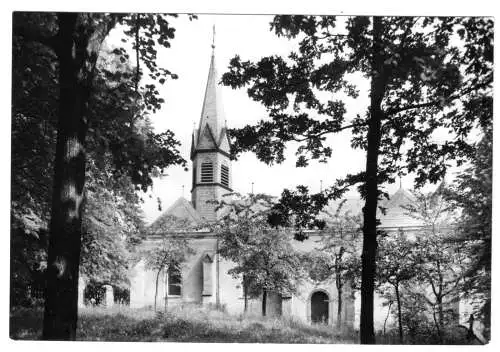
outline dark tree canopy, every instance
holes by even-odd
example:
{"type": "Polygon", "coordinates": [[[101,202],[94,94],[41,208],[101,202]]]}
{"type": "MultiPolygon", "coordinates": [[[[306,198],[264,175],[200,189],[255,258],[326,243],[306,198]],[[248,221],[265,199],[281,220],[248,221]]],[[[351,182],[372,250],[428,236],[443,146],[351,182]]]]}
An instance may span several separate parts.
{"type": "MultiPolygon", "coordinates": [[[[491,120],[493,68],[493,18],[441,17],[351,17],[315,16],[275,16],[270,28],[279,36],[297,40],[297,49],[286,57],[268,56],[256,62],[244,61],[237,55],[231,60],[229,70],[222,78],[223,84],[236,88],[246,87],[250,98],[262,104],[267,110],[268,118],[254,125],[231,131],[234,155],[247,151],[254,152],[260,160],[269,164],[283,162],[285,145],[289,142],[298,142],[296,167],[306,167],[311,160],[324,161],[334,155],[326,137],[349,129],[352,134],[351,147],[366,150],[366,169],[344,178],[330,181],[332,186],[320,194],[310,197],[332,199],[338,198],[351,186],[358,185],[359,192],[366,201],[363,213],[363,253],[361,321],[360,334],[362,343],[374,343],[373,314],[373,294],[375,277],[377,241],[377,205],[385,184],[394,182],[397,177],[409,173],[415,173],[415,184],[418,188],[428,182],[434,183],[442,179],[453,160],[459,166],[472,157],[474,149],[469,138],[471,134],[491,120]],[[355,99],[360,93],[350,81],[354,73],[360,74],[370,82],[370,102],[366,111],[356,115],[348,115],[340,93],[355,99]],[[433,138],[436,132],[448,131],[450,138],[442,143],[433,138]]],[[[300,188],[293,193],[308,198],[300,188]]],[[[314,217],[319,210],[313,206],[310,212],[314,217]]],[[[284,191],[285,204],[291,191],[284,191]]],[[[304,211],[298,206],[299,213],[304,211]]]]}
{"type": "MultiPolygon", "coordinates": [[[[156,64],[158,46],[168,48],[175,31],[168,15],[157,14],[53,13],[17,13],[13,17],[13,97],[13,140],[25,142],[13,151],[12,215],[14,243],[22,243],[21,236],[32,235],[41,228],[48,228],[49,239],[46,276],[47,280],[43,337],[47,339],[75,339],[77,284],[82,258],[84,274],[102,280],[121,280],[126,266],[126,255],[141,226],[136,190],[145,190],[152,185],[152,178],[170,165],[185,164],[177,148],[179,144],[171,131],[155,134],[148,120],[148,113],[157,111],[164,102],[155,86],[163,83],[177,76],[156,64]],[[106,49],[103,44],[110,31],[119,23],[124,30],[123,41],[133,40],[136,55],[133,59],[122,47],[106,49]],[[148,73],[149,81],[141,85],[144,72],[148,73]],[[80,252],[82,241],[84,245],[83,257],[80,252]],[[107,216],[114,210],[116,217],[107,216]],[[114,270],[111,262],[119,263],[114,270]],[[99,255],[91,249],[99,248],[99,255]],[[122,243],[118,238],[127,238],[122,243]]],[[[20,247],[13,246],[14,253],[20,247]]]]}
{"type": "MultiPolygon", "coordinates": [[[[380,52],[385,84],[380,101],[384,114],[381,131],[379,183],[393,181],[397,175],[413,172],[417,173],[416,185],[420,186],[427,181],[435,182],[443,176],[452,158],[459,164],[472,157],[473,149],[468,139],[470,132],[490,119],[493,70],[492,20],[487,18],[382,17],[381,48],[380,52]],[[431,135],[438,129],[449,130],[454,138],[443,143],[432,140],[431,135]]],[[[229,70],[222,78],[223,83],[234,88],[248,87],[248,96],[266,107],[269,118],[256,124],[232,131],[234,156],[246,151],[255,152],[259,159],[269,164],[282,162],[287,142],[298,142],[297,167],[305,167],[311,159],[324,161],[331,157],[333,152],[326,142],[326,135],[350,129],[353,135],[352,147],[366,149],[369,113],[354,116],[347,112],[340,93],[355,99],[360,93],[351,82],[353,73],[362,73],[365,78],[370,79],[373,68],[370,63],[373,57],[371,18],[365,17],[291,16],[276,16],[270,27],[279,36],[298,40],[298,48],[287,57],[269,56],[257,62],[244,61],[238,55],[231,60],[229,70]]],[[[346,177],[353,183],[363,182],[362,173],[346,177]]]]}

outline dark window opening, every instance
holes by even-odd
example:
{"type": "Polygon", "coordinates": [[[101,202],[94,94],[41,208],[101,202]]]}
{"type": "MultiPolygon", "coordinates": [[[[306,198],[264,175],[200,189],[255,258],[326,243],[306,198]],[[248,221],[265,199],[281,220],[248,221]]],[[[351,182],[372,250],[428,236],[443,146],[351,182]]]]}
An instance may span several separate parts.
{"type": "Polygon", "coordinates": [[[193,167],[193,171],[192,184],[192,188],[194,188],[196,183],[197,174],[196,171],[197,173],[197,168],[195,167],[193,167]]]}
{"type": "Polygon", "coordinates": [[[175,266],[171,266],[168,270],[168,295],[173,295],[180,296],[181,294],[181,273],[179,269],[175,266]]]}
{"type": "Polygon", "coordinates": [[[105,287],[101,284],[90,282],[91,283],[87,284],[84,290],[84,304],[87,305],[98,306],[104,303],[106,291],[105,287]]]}
{"type": "Polygon", "coordinates": [[[222,165],[221,168],[221,182],[223,186],[229,187],[229,169],[226,165],[222,165]]]}
{"type": "Polygon", "coordinates": [[[313,293],[311,297],[311,319],[312,323],[328,324],[329,316],[329,298],[326,292],[318,291],[313,293]]]}
{"type": "Polygon", "coordinates": [[[213,182],[213,167],[211,162],[206,162],[201,164],[201,182],[208,183],[213,182]]]}
{"type": "Polygon", "coordinates": [[[115,304],[128,305],[130,305],[130,291],[128,288],[114,287],[113,286],[114,302],[115,304]]]}

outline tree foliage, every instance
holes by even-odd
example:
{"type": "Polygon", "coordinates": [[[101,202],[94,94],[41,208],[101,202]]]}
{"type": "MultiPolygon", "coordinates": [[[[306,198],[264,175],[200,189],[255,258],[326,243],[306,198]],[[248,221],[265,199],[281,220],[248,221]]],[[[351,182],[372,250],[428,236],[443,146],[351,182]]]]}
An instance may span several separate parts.
{"type": "Polygon", "coordinates": [[[456,207],[462,210],[457,225],[457,241],[463,245],[465,254],[470,260],[469,270],[465,273],[463,291],[468,299],[472,299],[475,309],[475,316],[484,322],[487,334],[489,334],[491,307],[491,259],[492,249],[491,245],[492,237],[492,152],[493,146],[492,125],[484,127],[484,136],[476,147],[475,157],[470,167],[458,177],[457,181],[448,188],[447,199],[456,207]]]}
{"type": "MultiPolygon", "coordinates": [[[[82,236],[82,225],[86,179],[89,175],[85,161],[108,173],[95,173],[105,177],[95,182],[96,188],[115,182],[112,194],[95,193],[89,196],[86,204],[99,203],[93,210],[115,201],[122,214],[133,211],[134,206],[127,206],[122,200],[130,201],[133,190],[129,185],[145,190],[152,184],[152,177],[169,165],[186,163],[178,154],[177,143],[171,131],[155,135],[147,121],[147,112],[158,110],[163,102],[155,85],[176,76],[155,64],[157,47],[168,47],[175,31],[166,16],[149,14],[45,13],[15,13],[13,22],[14,64],[14,79],[13,127],[28,125],[37,126],[31,133],[21,130],[13,135],[14,139],[27,141],[22,148],[13,151],[13,170],[16,174],[13,184],[13,224],[22,224],[25,213],[45,224],[50,212],[50,238],[47,263],[47,278],[44,326],[44,338],[68,339],[75,337],[77,288],[82,236]],[[119,47],[111,49],[117,60],[110,65],[102,63],[101,47],[109,33],[117,24],[122,26],[125,36],[136,39],[136,69],[132,71],[127,50],[119,47]],[[141,85],[140,62],[144,62],[150,73],[148,81],[141,85]],[[25,165],[28,160],[37,160],[32,174],[25,165]],[[33,211],[21,210],[23,203],[32,206],[33,211]],[[24,184],[30,187],[29,192],[18,192],[24,184]],[[31,185],[23,182],[31,179],[31,185]],[[127,185],[120,190],[120,185],[127,185]]],[[[87,244],[95,244],[96,237],[102,240],[102,244],[111,241],[112,226],[90,210],[85,224],[85,232],[101,232],[104,236],[94,236],[87,244]]],[[[108,253],[101,258],[109,258],[108,254],[116,249],[114,258],[123,263],[120,246],[104,245],[99,247],[108,253]]],[[[95,257],[89,261],[96,265],[100,258],[95,257]]],[[[128,229],[116,234],[120,238],[128,229]]]]}
{"type": "Polygon", "coordinates": [[[235,194],[231,200],[223,200],[220,205],[222,214],[221,220],[216,227],[216,232],[219,238],[219,252],[222,257],[231,260],[235,265],[227,272],[237,278],[244,278],[245,291],[254,297],[262,294],[262,314],[266,316],[266,302],[268,293],[273,292],[284,296],[288,296],[296,292],[298,284],[303,277],[300,254],[294,250],[291,244],[291,237],[285,228],[273,227],[267,222],[272,211],[273,200],[268,196],[257,193],[242,197],[235,194]]]}
{"type": "Polygon", "coordinates": [[[341,329],[342,323],[343,299],[347,292],[350,292],[352,297],[354,289],[359,289],[360,285],[360,271],[361,267],[360,258],[360,249],[361,221],[360,214],[353,214],[348,210],[343,210],[345,203],[345,199],[337,207],[336,212],[323,211],[325,218],[325,227],[321,233],[322,235],[320,246],[307,255],[305,259],[309,268],[309,275],[312,280],[318,282],[329,280],[334,280],[337,291],[337,328],[341,329]]]}
{"type": "Polygon", "coordinates": [[[396,301],[397,305],[397,316],[399,331],[399,342],[404,344],[403,325],[403,310],[407,308],[402,306],[402,291],[404,291],[404,285],[417,276],[414,249],[415,243],[409,240],[404,232],[400,231],[397,235],[391,237],[387,236],[382,239],[380,243],[377,261],[377,276],[379,285],[378,290],[384,295],[390,297],[390,301],[396,301]],[[393,292],[387,293],[388,289],[393,292]]]}
{"type": "Polygon", "coordinates": [[[424,330],[431,327],[431,334],[437,343],[443,343],[454,340],[450,334],[450,329],[458,324],[458,301],[460,297],[460,285],[470,262],[465,253],[463,244],[456,240],[455,223],[457,209],[444,198],[445,184],[443,183],[432,193],[415,192],[415,201],[408,205],[403,206],[408,214],[421,222],[419,229],[405,233],[401,230],[398,234],[389,234],[383,237],[380,243],[378,261],[378,269],[379,291],[392,301],[397,301],[397,309],[395,313],[398,322],[400,343],[404,343],[402,331],[406,330],[410,341],[421,338],[424,330]],[[394,293],[387,292],[388,286],[394,293]],[[422,326],[418,329],[419,319],[422,326]]]}
{"type": "MultiPolygon", "coordinates": [[[[154,309],[156,312],[157,306],[157,300],[159,280],[161,274],[167,275],[165,273],[175,270],[180,271],[182,268],[182,264],[186,261],[188,256],[194,253],[194,252],[187,239],[180,237],[170,237],[162,239],[161,245],[146,251],[142,256],[145,260],[145,268],[156,272],[155,288],[154,309]]],[[[165,301],[165,308],[166,310],[168,291],[164,297],[165,301]]]]}
{"type": "Polygon", "coordinates": [[[467,137],[479,126],[490,121],[493,71],[493,22],[492,18],[410,17],[349,17],[340,19],[328,16],[276,16],[270,26],[277,35],[298,40],[298,48],[286,57],[268,56],[256,62],[244,61],[238,55],[231,60],[229,70],[222,78],[223,83],[234,88],[248,87],[247,92],[250,98],[262,104],[267,110],[268,118],[254,125],[231,131],[234,155],[247,151],[254,152],[260,160],[269,164],[283,162],[286,142],[297,142],[297,167],[307,166],[310,160],[324,161],[332,156],[333,151],[326,137],[350,129],[352,147],[367,150],[366,169],[332,182],[332,186],[316,197],[339,198],[351,186],[357,185],[362,197],[366,199],[363,224],[364,228],[362,301],[360,334],[362,343],[374,343],[373,316],[373,294],[375,275],[377,204],[383,190],[381,185],[393,182],[397,176],[408,173],[416,173],[415,183],[418,187],[429,181],[434,183],[443,177],[452,159],[459,165],[473,156],[473,149],[467,137]],[[363,76],[370,81],[370,104],[365,113],[348,115],[343,101],[344,97],[356,98],[360,93],[350,81],[354,73],[363,76]],[[448,131],[452,137],[443,143],[432,138],[436,131],[448,131]]]}

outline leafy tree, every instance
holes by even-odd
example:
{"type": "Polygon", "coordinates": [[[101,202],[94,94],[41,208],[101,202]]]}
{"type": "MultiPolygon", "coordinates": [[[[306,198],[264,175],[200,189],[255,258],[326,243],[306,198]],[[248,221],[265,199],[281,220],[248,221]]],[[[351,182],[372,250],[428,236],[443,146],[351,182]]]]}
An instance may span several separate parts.
{"type": "Polygon", "coordinates": [[[216,230],[219,240],[219,252],[222,257],[231,260],[236,265],[227,272],[236,278],[243,277],[245,292],[253,296],[262,294],[262,315],[266,317],[267,296],[270,291],[283,295],[289,295],[296,292],[297,285],[303,276],[301,265],[301,256],[292,247],[290,237],[285,229],[273,227],[268,222],[269,218],[272,213],[272,199],[268,196],[260,194],[252,194],[245,197],[234,195],[232,200],[223,200],[220,205],[222,214],[221,220],[216,226],[216,230]]]}
{"type": "MultiPolygon", "coordinates": [[[[28,104],[35,117],[49,112],[57,137],[54,160],[44,165],[54,167],[52,198],[50,206],[50,236],[47,265],[47,277],[43,339],[75,339],[77,312],[77,291],[82,231],[83,200],[85,187],[88,134],[96,130],[91,124],[92,110],[93,89],[99,76],[99,69],[96,65],[101,51],[101,46],[111,29],[118,23],[124,26],[126,35],[135,40],[136,62],[136,73],[101,71],[109,79],[132,82],[136,94],[132,97],[128,91],[118,90],[107,97],[115,99],[115,106],[127,107],[126,100],[131,99],[138,107],[134,112],[134,117],[159,108],[162,102],[154,83],[139,87],[142,71],[139,66],[140,61],[144,62],[150,73],[149,78],[163,84],[166,78],[175,76],[167,70],[158,67],[155,62],[157,52],[155,44],[168,48],[175,32],[164,15],[143,14],[39,13],[15,13],[13,19],[14,43],[34,47],[38,55],[32,62],[43,68],[51,67],[52,71],[46,76],[37,73],[35,77],[38,83],[31,82],[25,86],[20,82],[20,89],[29,88],[36,93],[35,99],[29,99],[35,106],[28,104]],[[43,90],[44,84],[48,84],[52,89],[43,90]],[[45,109],[37,110],[40,105],[45,109]]],[[[131,138],[135,126],[128,124],[131,133],[121,137],[105,139],[112,141],[106,146],[112,152],[115,167],[131,178],[134,183],[144,190],[151,184],[154,171],[174,163],[184,163],[176,151],[172,134],[152,135],[146,139],[131,138]],[[152,164],[142,159],[139,146],[159,145],[158,153],[153,155],[152,164]],[[119,157],[125,143],[129,144],[136,159],[131,162],[126,158],[119,157]]],[[[126,49],[120,48],[115,51],[123,62],[129,59],[126,49]]],[[[14,107],[13,116],[23,117],[14,107]]]]}
{"type": "Polygon", "coordinates": [[[52,83],[56,76],[51,66],[52,52],[41,45],[28,45],[16,35],[12,42],[12,54],[14,59],[12,63],[12,114],[11,135],[13,143],[11,149],[11,306],[35,303],[29,293],[31,286],[43,287],[43,273],[46,267],[46,249],[48,241],[48,221],[50,213],[50,197],[52,181],[51,169],[54,157],[55,123],[53,107],[55,103],[54,97],[56,88],[52,83]]]}
{"type": "Polygon", "coordinates": [[[400,296],[402,309],[401,320],[405,330],[405,336],[407,343],[418,344],[437,344],[440,342],[438,334],[436,332],[435,323],[429,319],[432,315],[432,309],[429,310],[429,307],[423,295],[419,292],[415,293],[408,286],[414,285],[414,282],[410,282],[403,285],[404,291],[404,295],[400,296]]]}
{"type": "Polygon", "coordinates": [[[129,266],[135,251],[135,245],[140,242],[140,234],[143,228],[142,210],[139,205],[138,197],[130,180],[123,176],[116,178],[112,177],[111,166],[108,161],[105,169],[97,169],[93,159],[89,159],[87,165],[86,209],[83,215],[82,234],[82,243],[80,265],[80,273],[93,283],[107,284],[122,288],[126,288],[129,284],[127,276],[129,266]]]}
{"type": "Polygon", "coordinates": [[[491,119],[493,44],[493,22],[492,18],[370,17],[348,17],[338,21],[334,16],[276,16],[270,25],[277,35],[299,40],[298,49],[285,58],[274,56],[266,57],[257,62],[244,61],[237,56],[231,60],[229,70],[222,78],[223,83],[234,88],[248,87],[247,92],[250,98],[266,106],[269,119],[232,131],[234,155],[251,150],[261,160],[269,164],[283,162],[286,142],[297,142],[297,167],[307,166],[310,159],[324,161],[333,154],[326,137],[347,130],[352,130],[352,147],[366,150],[366,169],[337,181],[321,194],[308,197],[303,189],[284,193],[285,202],[295,196],[310,199],[316,206],[308,210],[298,205],[299,212],[317,215],[322,204],[326,204],[325,198],[339,198],[350,186],[357,185],[361,195],[365,200],[363,211],[363,235],[361,306],[360,331],[361,343],[375,343],[373,323],[373,297],[376,268],[377,236],[377,210],[379,197],[383,194],[382,184],[393,181],[398,175],[415,172],[417,186],[438,181],[445,173],[449,160],[455,160],[459,165],[471,157],[473,150],[467,138],[477,125],[491,119]],[[350,81],[353,74],[360,74],[370,82],[370,103],[365,115],[347,116],[341,94],[356,99],[360,93],[350,81]],[[436,130],[448,130],[454,137],[443,143],[438,143],[431,137],[436,130]]]}
{"type": "Polygon", "coordinates": [[[378,289],[384,293],[384,284],[389,285],[394,291],[394,295],[397,306],[397,313],[399,332],[399,341],[402,345],[404,341],[403,332],[402,303],[401,296],[401,290],[403,285],[417,276],[415,265],[414,243],[408,239],[404,232],[400,231],[394,238],[388,236],[384,237],[380,244],[377,261],[378,269],[377,273],[379,282],[382,286],[378,289]]]}
{"type": "Polygon", "coordinates": [[[434,192],[427,194],[416,192],[416,202],[405,207],[413,217],[421,220],[425,226],[419,233],[414,247],[415,265],[417,276],[420,282],[429,285],[431,289],[423,290],[417,286],[418,290],[432,310],[433,318],[440,341],[444,341],[446,324],[456,318],[458,313],[453,306],[459,299],[459,286],[464,275],[466,268],[471,263],[463,249],[463,245],[455,240],[455,232],[451,223],[454,209],[446,200],[443,195],[444,183],[434,192]]]}
{"type": "MultiPolygon", "coordinates": [[[[155,288],[154,310],[157,311],[157,300],[159,280],[161,274],[165,274],[173,270],[181,270],[181,266],[186,260],[189,255],[194,253],[194,250],[190,247],[189,242],[184,238],[174,237],[163,238],[161,245],[152,249],[147,251],[144,255],[147,270],[148,269],[156,271],[155,288]]],[[[168,293],[167,291],[164,298],[164,308],[166,311],[168,293]]]]}
{"type": "Polygon", "coordinates": [[[466,298],[472,299],[475,307],[475,316],[484,322],[486,334],[489,335],[491,304],[491,262],[492,206],[492,151],[493,142],[492,125],[482,127],[485,135],[477,145],[475,156],[470,167],[457,177],[457,181],[448,189],[447,198],[454,206],[461,210],[457,228],[456,240],[463,244],[465,253],[471,262],[469,268],[465,274],[462,290],[466,294],[466,298]]]}
{"type": "Polygon", "coordinates": [[[337,303],[337,328],[340,329],[342,325],[342,318],[344,289],[349,283],[351,289],[359,288],[360,270],[359,251],[361,243],[359,242],[361,228],[359,215],[352,215],[349,210],[343,212],[344,200],[338,206],[335,212],[323,211],[325,214],[325,227],[323,231],[324,236],[320,243],[320,247],[312,252],[308,261],[310,277],[315,281],[324,281],[333,277],[337,291],[338,302],[337,303]]]}

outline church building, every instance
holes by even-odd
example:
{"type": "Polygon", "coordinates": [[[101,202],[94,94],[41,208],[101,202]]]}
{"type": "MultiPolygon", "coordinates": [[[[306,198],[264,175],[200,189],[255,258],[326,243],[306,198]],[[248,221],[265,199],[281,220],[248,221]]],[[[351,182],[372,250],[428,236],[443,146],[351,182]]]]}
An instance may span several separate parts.
{"type": "MultiPolygon", "coordinates": [[[[143,244],[145,250],[161,245],[162,241],[170,236],[184,236],[195,251],[181,266],[181,270],[171,270],[163,276],[158,285],[157,300],[163,304],[165,296],[169,306],[181,304],[197,304],[218,306],[233,314],[244,313],[244,294],[241,280],[237,280],[227,273],[233,264],[220,257],[217,253],[218,241],[216,235],[208,230],[187,231],[183,229],[170,228],[167,232],[154,230],[167,228],[164,224],[174,218],[181,219],[194,227],[204,222],[217,220],[219,215],[211,201],[220,201],[224,195],[233,192],[231,171],[230,148],[225,117],[217,73],[214,53],[212,52],[201,116],[197,128],[193,131],[190,157],[192,164],[192,178],[191,201],[181,197],[150,225],[150,234],[143,244]]],[[[267,294],[267,316],[293,316],[306,321],[321,322],[333,324],[336,317],[336,290],[334,281],[318,284],[312,282],[303,286],[297,296],[283,297],[274,293],[267,294]]],[[[145,261],[140,261],[130,272],[130,307],[144,307],[153,305],[156,288],[156,273],[146,269],[145,261]]],[[[313,249],[320,235],[312,232],[308,240],[293,245],[298,249],[308,251],[313,249]]],[[[354,304],[350,294],[344,298],[345,316],[352,326],[354,318],[354,304]]],[[[251,299],[248,303],[247,313],[259,314],[261,309],[261,299],[251,299]]]]}
{"type": "MultiPolygon", "coordinates": [[[[219,215],[212,201],[220,201],[225,194],[233,192],[231,171],[230,146],[220,89],[218,82],[214,52],[212,52],[205,93],[199,124],[193,132],[191,145],[192,179],[191,200],[180,197],[157,219],[150,226],[150,234],[141,245],[143,252],[160,245],[170,237],[182,237],[189,241],[190,247],[194,250],[181,265],[179,270],[172,269],[162,275],[156,284],[157,273],[147,268],[143,258],[130,271],[130,306],[134,308],[152,307],[155,301],[155,293],[160,307],[168,301],[168,306],[185,305],[207,305],[221,308],[232,314],[240,314],[244,312],[244,292],[241,281],[227,274],[234,264],[218,256],[218,239],[214,233],[207,229],[187,230],[208,221],[217,220],[219,215]],[[175,226],[166,226],[172,219],[178,219],[189,225],[179,228],[175,226]]],[[[289,297],[284,297],[276,293],[269,293],[267,299],[267,316],[292,317],[306,322],[336,325],[338,296],[334,278],[324,282],[307,281],[301,284],[297,293],[289,297]]],[[[386,209],[385,214],[380,214],[381,229],[390,234],[402,230],[409,233],[417,231],[423,225],[413,218],[405,214],[401,206],[412,203],[414,199],[410,193],[401,188],[383,205],[386,209]]],[[[346,327],[357,327],[359,323],[360,302],[358,293],[345,289],[343,304],[342,325],[346,327]]],[[[321,231],[309,232],[309,238],[302,242],[293,241],[292,245],[298,250],[306,252],[311,251],[318,247],[322,236],[321,231]]],[[[376,299],[375,324],[379,329],[387,314],[387,308],[382,308],[382,301],[376,299]]],[[[247,314],[261,314],[261,298],[249,299],[247,314]]],[[[359,199],[349,199],[344,205],[354,213],[360,213],[363,205],[359,199]]]]}

